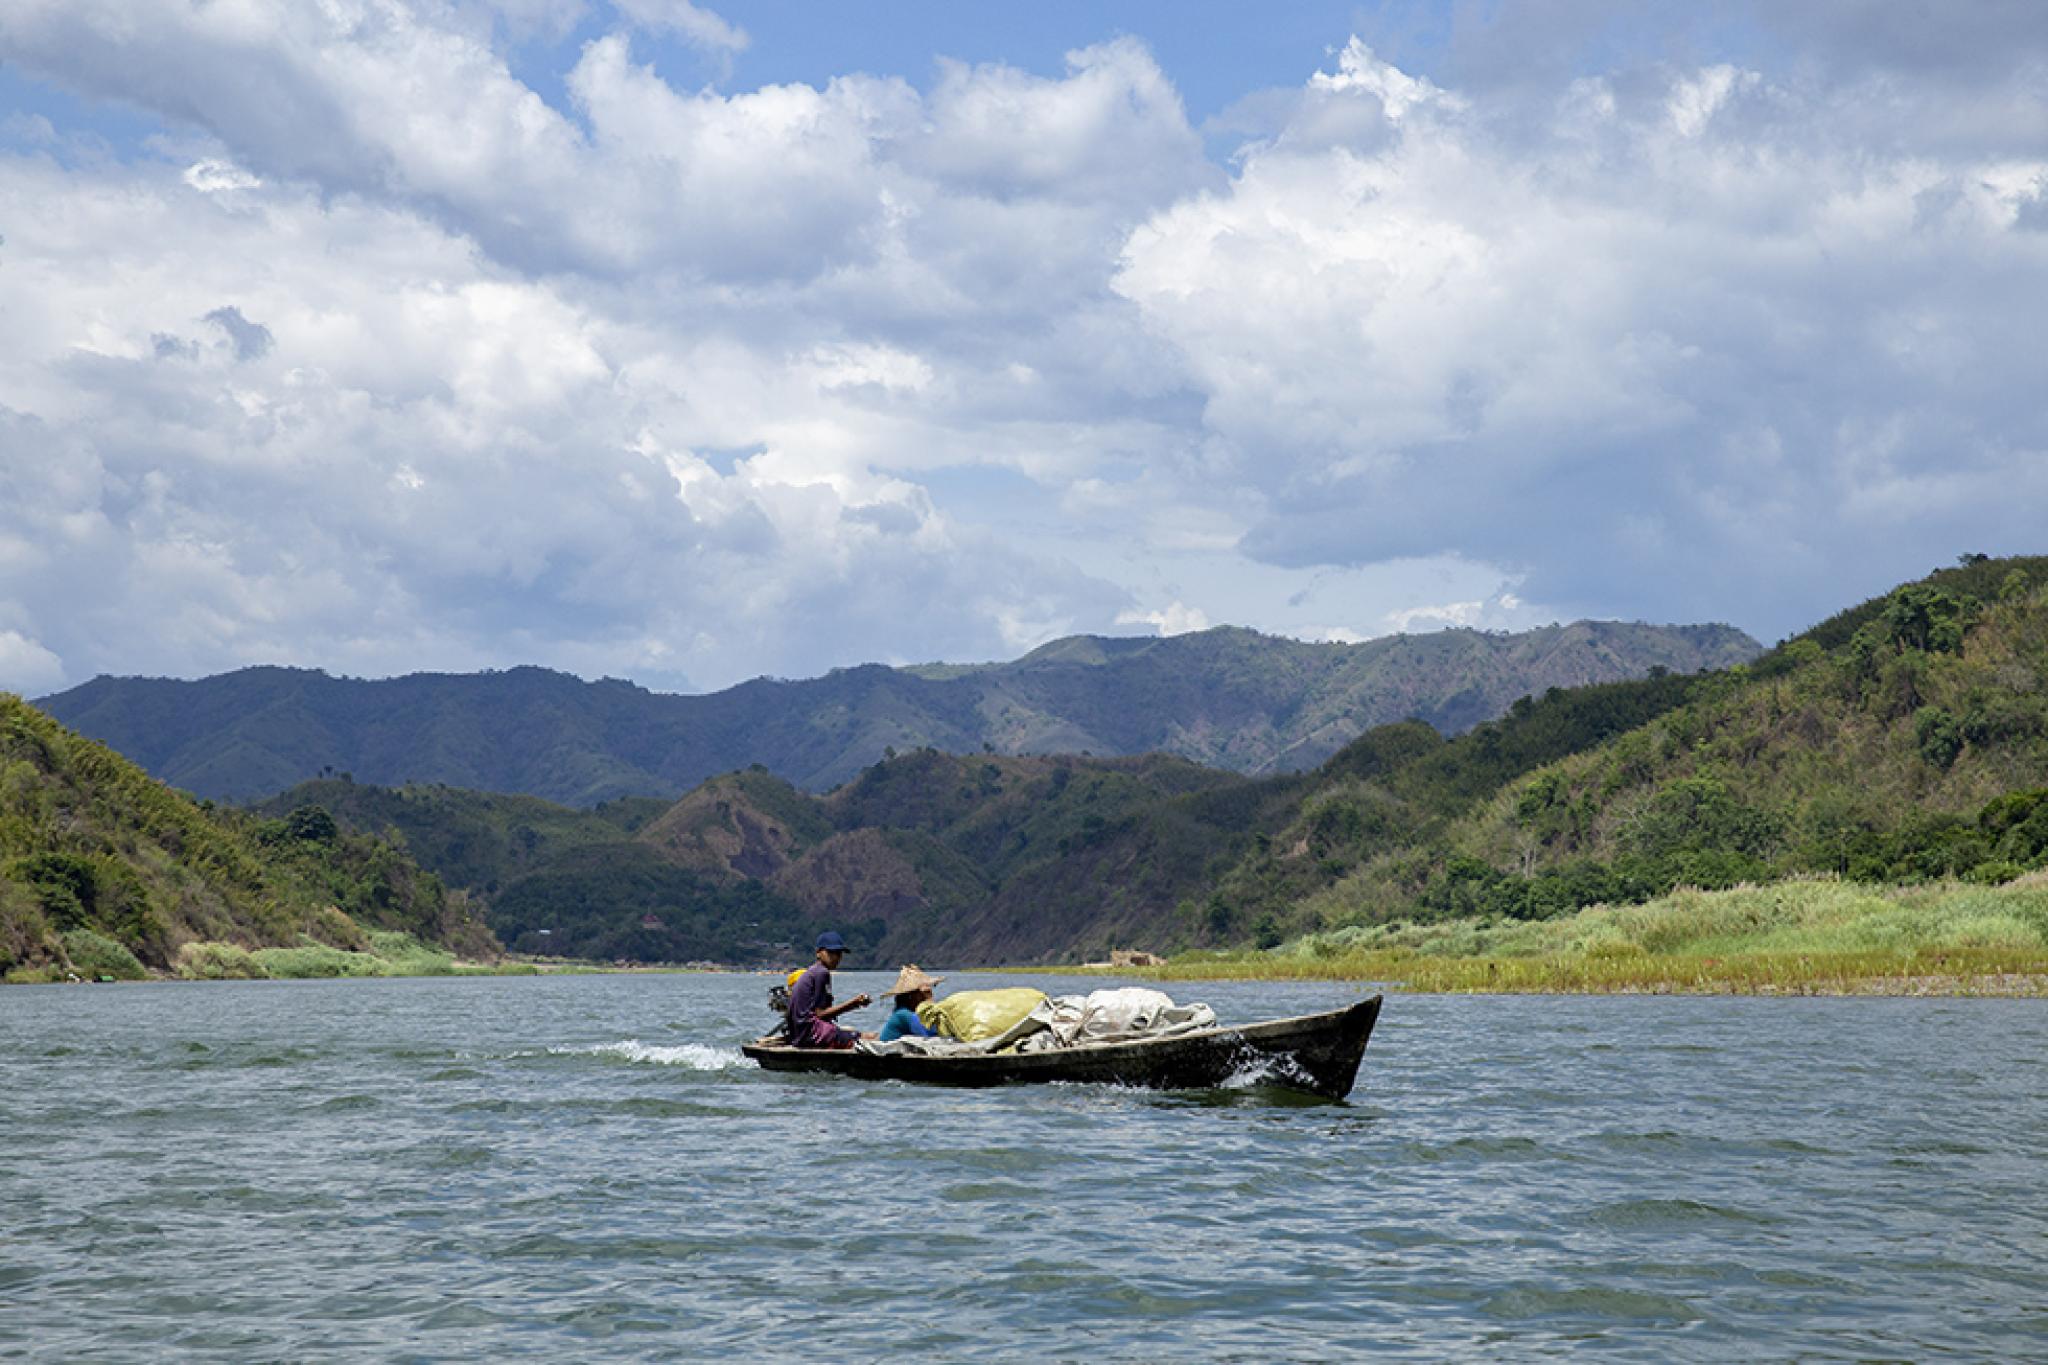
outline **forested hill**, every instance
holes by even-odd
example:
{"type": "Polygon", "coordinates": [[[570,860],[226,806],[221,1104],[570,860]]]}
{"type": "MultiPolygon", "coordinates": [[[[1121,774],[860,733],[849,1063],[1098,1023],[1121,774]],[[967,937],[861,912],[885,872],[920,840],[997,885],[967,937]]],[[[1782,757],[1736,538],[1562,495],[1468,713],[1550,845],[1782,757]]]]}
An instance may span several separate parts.
{"type": "Polygon", "coordinates": [[[1225,947],[1463,917],[1537,919],[1658,896],[1678,885],[1713,887],[1815,873],[1886,883],[1957,877],[1995,883],[2048,863],[2048,558],[1981,562],[1936,574],[1845,612],[1744,666],[1546,692],[1454,738],[1413,720],[1374,728],[1310,772],[1251,779],[1165,758],[1021,758],[914,751],[877,763],[824,798],[803,793],[762,770],[717,776],[658,814],[644,801],[583,813],[429,788],[388,794],[325,781],[286,796],[273,814],[322,803],[362,828],[396,827],[426,859],[488,895],[493,925],[515,946],[649,960],[783,961],[821,924],[847,931],[869,960],[915,960],[932,966],[1076,960],[1119,948],[1225,947]]]}
{"type": "Polygon", "coordinates": [[[831,789],[893,751],[1133,754],[1158,751],[1250,775],[1311,769],[1370,727],[1415,716],[1450,734],[1500,714],[1518,697],[1559,687],[1728,666],[1756,656],[1758,645],[1733,627],[1581,622],[1510,635],[1457,630],[1347,644],[1309,644],[1230,627],[1163,639],[1071,637],[1005,664],[850,668],[804,682],[762,679],[704,696],[658,695],[617,679],[591,683],[537,668],[366,681],[266,666],[195,681],[103,677],[38,703],[66,724],[114,747],[172,786],[217,799],[252,800],[327,773],[385,786],[414,782],[537,796],[582,807],[626,795],[678,795],[714,774],[760,764],[805,790],[831,789]]]}
{"type": "Polygon", "coordinates": [[[1465,918],[1546,919],[1591,905],[1636,903],[1684,886],[1715,888],[1801,876],[1834,876],[1881,886],[1953,878],[1995,885],[2048,865],[2048,558],[1975,559],[1843,612],[1748,665],[1701,677],[1663,679],[1547,696],[1451,742],[1399,726],[1366,737],[1323,769],[1287,821],[1217,882],[1208,899],[1219,937],[1267,937],[1465,918]]]}
{"type": "Polygon", "coordinates": [[[163,785],[102,744],[83,739],[15,696],[0,693],[0,970],[9,980],[140,975],[145,968],[211,975],[226,960],[238,975],[264,975],[247,949],[362,950],[380,933],[473,955],[494,954],[497,945],[461,899],[383,838],[343,830],[322,813],[308,811],[277,821],[203,806],[163,785]],[[211,945],[196,963],[189,950],[211,945]]]}

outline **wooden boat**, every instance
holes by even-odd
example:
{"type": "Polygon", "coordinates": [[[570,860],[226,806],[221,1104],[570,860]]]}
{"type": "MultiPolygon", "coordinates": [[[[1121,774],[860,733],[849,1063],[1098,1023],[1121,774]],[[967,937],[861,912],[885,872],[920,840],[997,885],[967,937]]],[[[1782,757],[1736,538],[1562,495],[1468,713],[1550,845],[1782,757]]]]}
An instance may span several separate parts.
{"type": "Polygon", "coordinates": [[[792,1047],[765,1039],[742,1047],[744,1055],[771,1071],[821,1072],[868,1080],[894,1080],[967,1087],[1053,1082],[1109,1083],[1160,1089],[1216,1088],[1235,1079],[1301,1090],[1330,1099],[1341,1099],[1350,1091],[1383,1002],[1377,995],[1337,1011],[1234,1026],[1220,1026],[1162,1038],[1076,1046],[1040,1052],[930,1056],[792,1047]]]}

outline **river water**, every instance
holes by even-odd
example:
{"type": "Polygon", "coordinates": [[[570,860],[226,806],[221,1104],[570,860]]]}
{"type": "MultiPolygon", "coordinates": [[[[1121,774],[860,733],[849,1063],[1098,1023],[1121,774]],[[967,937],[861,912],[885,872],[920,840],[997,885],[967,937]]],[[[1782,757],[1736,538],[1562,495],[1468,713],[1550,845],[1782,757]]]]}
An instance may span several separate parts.
{"type": "MultiPolygon", "coordinates": [[[[760,976],[611,976],[0,989],[0,1356],[98,1360],[642,1358],[1215,1359],[1582,1355],[1649,1360],[1792,1356],[2042,1358],[2048,1337],[2048,1005],[2014,1001],[1391,997],[1349,1102],[1319,1103],[1254,1089],[1169,1095],[1080,1085],[968,1092],[758,1073],[735,1044],[767,1021],[760,976]]],[[[1347,986],[1228,983],[1175,987],[1233,1022],[1333,1007],[1359,994],[1347,986]]],[[[842,997],[888,978],[842,972],[842,997]]],[[[1035,979],[1054,992],[1104,984],[1035,979]]]]}

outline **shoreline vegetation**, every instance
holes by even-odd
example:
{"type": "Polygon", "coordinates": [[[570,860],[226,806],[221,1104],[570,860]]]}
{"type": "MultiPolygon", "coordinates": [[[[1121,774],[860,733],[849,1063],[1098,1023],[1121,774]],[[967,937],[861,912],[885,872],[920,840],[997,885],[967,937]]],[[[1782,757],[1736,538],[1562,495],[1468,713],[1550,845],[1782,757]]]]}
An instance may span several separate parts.
{"type": "Polygon", "coordinates": [[[1535,921],[1470,919],[1337,930],[1262,951],[1188,953],[1155,967],[1118,970],[1118,974],[1168,981],[1241,980],[1370,981],[1414,993],[1853,995],[2048,997],[2048,870],[1995,887],[1949,882],[1912,886],[1876,886],[1819,877],[1707,892],[1686,887],[1640,905],[1590,907],[1567,917],[1535,921]]]}
{"type": "MultiPolygon", "coordinates": [[[[1028,975],[1099,975],[1160,982],[1324,980],[1370,982],[1403,994],[1650,994],[2048,998],[2048,869],[1997,887],[1951,882],[1912,886],[1869,885],[1822,877],[1711,891],[1684,888],[1641,905],[1591,907],[1568,917],[1534,921],[1475,918],[1342,929],[1265,950],[1187,952],[1152,966],[1107,968],[1091,964],[977,969],[1028,975]]],[[[190,943],[177,954],[172,972],[151,972],[111,941],[66,943],[73,961],[92,974],[9,973],[11,983],[126,980],[274,980],[422,976],[516,976],[767,971],[700,964],[658,967],[509,956],[494,962],[467,960],[402,933],[372,932],[367,952],[318,944],[250,949],[223,943],[190,943]]]]}
{"type": "Polygon", "coordinates": [[[119,942],[82,928],[62,935],[68,966],[60,961],[17,968],[6,973],[7,984],[54,984],[156,980],[207,981],[542,974],[543,968],[531,962],[505,959],[494,961],[468,959],[399,931],[367,931],[362,949],[346,949],[304,937],[297,945],[254,947],[215,941],[188,942],[176,952],[169,970],[151,970],[119,942]]]}

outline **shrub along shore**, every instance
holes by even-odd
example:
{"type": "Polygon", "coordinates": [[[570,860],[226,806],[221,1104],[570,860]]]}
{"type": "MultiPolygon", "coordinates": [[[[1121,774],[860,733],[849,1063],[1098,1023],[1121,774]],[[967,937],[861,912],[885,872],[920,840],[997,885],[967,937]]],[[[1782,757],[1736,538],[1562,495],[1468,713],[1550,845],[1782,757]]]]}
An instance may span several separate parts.
{"type": "Polygon", "coordinates": [[[1682,889],[1644,904],[1594,908],[1542,921],[1472,918],[1348,929],[1306,937],[1267,951],[1187,954],[1132,973],[1167,981],[1327,979],[1379,982],[1409,992],[2048,996],[2048,872],[2038,872],[1998,887],[1951,882],[1909,887],[1874,886],[1830,879],[1796,880],[1717,891],[1682,889]]]}
{"type": "Polygon", "coordinates": [[[12,985],[84,981],[305,979],[355,977],[491,975],[533,975],[541,970],[530,963],[505,960],[494,962],[469,961],[403,932],[368,931],[366,950],[347,950],[306,938],[296,946],[245,947],[225,942],[188,942],[176,953],[170,972],[152,971],[122,944],[87,929],[69,931],[62,937],[71,968],[51,963],[11,970],[4,979],[12,985]]]}

